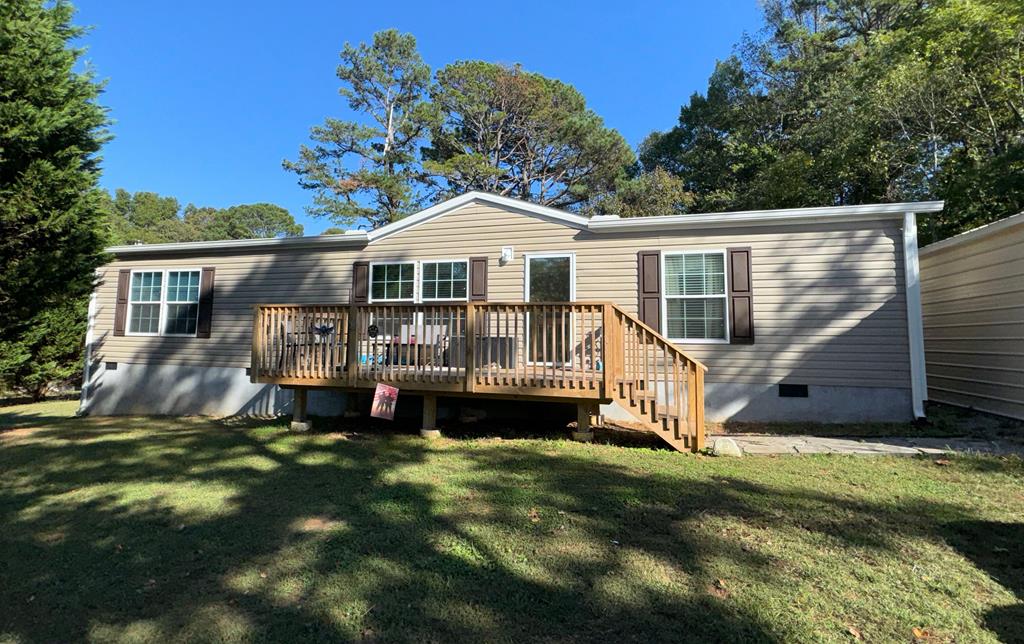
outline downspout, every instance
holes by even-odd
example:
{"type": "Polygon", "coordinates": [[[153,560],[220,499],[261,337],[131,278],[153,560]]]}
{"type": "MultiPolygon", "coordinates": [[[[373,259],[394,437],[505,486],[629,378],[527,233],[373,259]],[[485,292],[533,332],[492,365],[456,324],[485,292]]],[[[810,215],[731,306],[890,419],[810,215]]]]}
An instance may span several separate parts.
{"type": "MultiPolygon", "coordinates": [[[[80,405],[76,413],[79,416],[87,415],[91,404],[92,374],[92,356],[95,337],[95,323],[97,304],[97,290],[95,284],[89,299],[87,329],[85,340],[84,360],[80,405]]],[[[100,276],[97,271],[97,281],[100,276]]]]}
{"type": "Polygon", "coordinates": [[[907,317],[913,412],[916,419],[924,417],[924,402],[927,398],[927,385],[926,381],[920,279],[916,221],[915,212],[904,213],[903,234],[903,244],[905,276],[907,317]]]}

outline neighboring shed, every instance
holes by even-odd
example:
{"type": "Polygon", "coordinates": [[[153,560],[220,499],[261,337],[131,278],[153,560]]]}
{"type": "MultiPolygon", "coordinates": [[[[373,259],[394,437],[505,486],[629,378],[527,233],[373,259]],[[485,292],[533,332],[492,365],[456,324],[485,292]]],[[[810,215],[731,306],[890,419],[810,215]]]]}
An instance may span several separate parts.
{"type": "Polygon", "coordinates": [[[929,400],[937,401],[1017,418],[1024,419],[1024,212],[922,248],[920,254],[922,305],[929,400]]]}

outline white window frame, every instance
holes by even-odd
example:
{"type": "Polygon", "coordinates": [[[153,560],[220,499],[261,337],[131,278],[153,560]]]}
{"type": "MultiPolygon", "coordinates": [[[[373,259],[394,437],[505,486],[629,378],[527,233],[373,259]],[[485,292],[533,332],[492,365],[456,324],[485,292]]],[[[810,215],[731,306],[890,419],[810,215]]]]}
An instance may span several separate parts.
{"type": "Polygon", "coordinates": [[[676,344],[730,344],[729,282],[728,255],[725,249],[693,249],[682,251],[661,251],[660,256],[660,281],[661,327],[665,336],[672,342],[676,344]],[[702,255],[719,254],[723,256],[724,282],[724,291],[722,295],[678,295],[668,296],[666,290],[666,276],[665,259],[669,256],[702,255]],[[667,304],[669,299],[702,299],[721,298],[724,302],[724,338],[675,338],[668,335],[667,304]]]}
{"type": "Polygon", "coordinates": [[[571,251],[559,252],[523,253],[524,263],[524,302],[530,302],[530,259],[556,258],[569,257],[570,261],[570,301],[576,301],[576,253],[571,251]]]}
{"type": "MultiPolygon", "coordinates": [[[[125,336],[153,337],[198,337],[198,319],[202,296],[202,268],[196,267],[174,267],[172,268],[140,268],[131,270],[128,287],[128,303],[125,324],[125,336]],[[165,324],[167,317],[167,289],[169,272],[198,272],[200,277],[199,296],[197,303],[197,317],[196,332],[191,334],[171,333],[165,332],[165,324]],[[161,281],[160,300],[156,302],[132,302],[131,292],[134,275],[143,273],[161,273],[161,281]],[[135,305],[158,304],[158,332],[131,332],[132,311],[135,305]]],[[[185,302],[174,302],[174,304],[180,304],[185,302]]]]}
{"type": "Polygon", "coordinates": [[[419,275],[418,262],[414,260],[402,259],[394,259],[390,260],[378,260],[369,262],[369,268],[367,278],[367,298],[369,303],[384,303],[407,304],[417,303],[419,301],[418,276],[419,275]],[[413,268],[413,293],[412,298],[373,298],[373,271],[375,266],[382,265],[394,265],[397,264],[412,264],[413,268]]]}
{"type": "Polygon", "coordinates": [[[465,302],[469,300],[470,278],[470,263],[469,258],[443,258],[419,260],[397,259],[370,260],[367,278],[367,293],[368,303],[382,303],[409,304],[447,302],[465,302]],[[454,297],[448,298],[423,298],[422,280],[423,272],[422,268],[424,264],[451,263],[460,263],[466,264],[467,284],[467,292],[465,297],[459,298],[454,297]],[[375,299],[372,294],[373,272],[373,267],[377,265],[393,265],[395,264],[413,264],[414,270],[413,279],[414,285],[412,299],[375,299]]]}
{"type": "Polygon", "coordinates": [[[449,259],[443,258],[437,259],[421,260],[417,262],[416,271],[416,286],[414,290],[418,291],[419,298],[417,302],[461,302],[468,301],[471,284],[470,275],[470,263],[468,258],[461,258],[449,259]],[[440,264],[443,263],[463,263],[466,268],[466,295],[463,297],[433,298],[428,298],[423,296],[423,267],[428,264],[440,264]]]}

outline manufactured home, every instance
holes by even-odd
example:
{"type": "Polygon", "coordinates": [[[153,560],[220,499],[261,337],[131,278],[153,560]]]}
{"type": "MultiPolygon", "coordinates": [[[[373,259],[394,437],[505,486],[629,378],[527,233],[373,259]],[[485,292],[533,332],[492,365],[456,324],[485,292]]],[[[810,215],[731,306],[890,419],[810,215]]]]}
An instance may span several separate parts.
{"type": "Polygon", "coordinates": [[[922,298],[928,392],[931,400],[1024,420],[1024,213],[1020,213],[927,246],[921,249],[922,298]]]}
{"type": "Polygon", "coordinates": [[[581,215],[495,195],[472,191],[375,230],[311,237],[122,246],[109,249],[112,261],[100,269],[91,304],[82,412],[94,414],[250,414],[293,413],[340,414],[379,382],[398,386],[402,396],[423,397],[425,429],[433,429],[438,406],[503,398],[576,404],[581,430],[594,417],[633,419],[679,448],[696,449],[702,444],[704,421],[831,421],[908,420],[921,415],[926,397],[915,216],[940,210],[942,202],[907,203],[627,218],[581,215]]]}

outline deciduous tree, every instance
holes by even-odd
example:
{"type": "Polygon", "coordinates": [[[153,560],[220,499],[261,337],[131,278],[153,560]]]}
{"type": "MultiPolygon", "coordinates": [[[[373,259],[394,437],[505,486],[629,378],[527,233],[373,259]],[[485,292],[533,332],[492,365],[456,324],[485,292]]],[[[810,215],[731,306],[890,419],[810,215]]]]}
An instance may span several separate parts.
{"type": "Polygon", "coordinates": [[[683,107],[676,128],[650,136],[640,157],[646,169],[661,166],[678,175],[694,194],[696,210],[760,208],[945,198],[946,211],[921,222],[924,241],[944,237],[1024,209],[1024,22],[1024,6],[1018,0],[943,1],[922,3],[912,0],[772,0],[764,4],[766,25],[761,37],[746,40],[731,59],[718,66],[704,94],[695,94],[683,107]]]}

